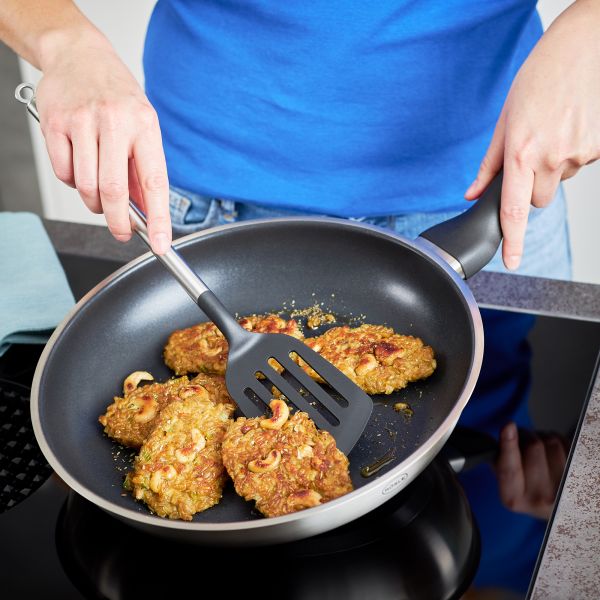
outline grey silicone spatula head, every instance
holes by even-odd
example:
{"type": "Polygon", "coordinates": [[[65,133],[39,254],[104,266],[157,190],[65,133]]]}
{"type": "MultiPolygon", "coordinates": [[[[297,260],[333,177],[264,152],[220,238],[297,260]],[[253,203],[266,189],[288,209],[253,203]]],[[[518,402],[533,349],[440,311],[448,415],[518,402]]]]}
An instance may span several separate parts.
{"type": "MultiPolygon", "coordinates": [[[[229,346],[229,352],[226,370],[226,384],[229,392],[243,416],[254,417],[264,415],[274,394],[273,386],[284,395],[289,403],[299,410],[306,412],[319,428],[330,432],[336,441],[338,448],[347,455],[362,435],[373,409],[372,399],[348,377],[317,353],[299,340],[285,334],[261,334],[246,331],[172,247],[165,254],[156,256],[178,281],[203,311],[215,324],[227,339],[229,346]],[[313,380],[293,359],[296,354],[328,384],[322,385],[313,380]]],[[[147,245],[151,248],[146,228],[145,217],[136,206],[130,203],[130,215],[133,227],[147,245]]]]}
{"type": "Polygon", "coordinates": [[[242,333],[229,340],[230,347],[226,375],[226,382],[229,392],[245,416],[261,416],[273,397],[273,387],[277,388],[293,406],[309,415],[319,429],[328,431],[333,435],[340,450],[348,454],[361,436],[373,410],[373,402],[367,394],[338,369],[301,341],[285,334],[261,334],[248,332],[239,327],[242,333]],[[327,386],[317,383],[294,359],[294,355],[298,356],[327,382],[327,386]]]}

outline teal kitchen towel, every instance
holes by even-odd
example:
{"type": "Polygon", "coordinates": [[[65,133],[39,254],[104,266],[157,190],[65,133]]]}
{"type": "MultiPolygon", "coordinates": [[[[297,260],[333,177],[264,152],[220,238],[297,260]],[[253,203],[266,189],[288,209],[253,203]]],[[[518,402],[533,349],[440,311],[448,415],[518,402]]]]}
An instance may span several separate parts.
{"type": "Polygon", "coordinates": [[[19,212],[0,212],[0,356],[5,353],[9,346],[16,343],[45,343],[55,327],[61,322],[75,302],[63,270],[55,251],[40,218],[33,213],[19,212]]]}

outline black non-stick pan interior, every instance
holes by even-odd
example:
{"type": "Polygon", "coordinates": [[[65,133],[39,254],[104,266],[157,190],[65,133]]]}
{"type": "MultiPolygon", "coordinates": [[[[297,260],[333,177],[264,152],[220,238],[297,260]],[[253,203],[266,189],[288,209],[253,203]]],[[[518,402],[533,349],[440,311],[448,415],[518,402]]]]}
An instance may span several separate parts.
{"type": "MultiPolygon", "coordinates": [[[[434,376],[389,396],[375,396],[375,410],[363,437],[349,456],[353,483],[358,489],[408,457],[437,430],[456,404],[470,371],[474,347],[473,326],[465,298],[446,271],[406,243],[384,232],[344,222],[307,220],[282,220],[233,226],[194,237],[178,247],[183,256],[232,312],[242,315],[303,308],[317,304],[339,316],[341,322],[387,324],[402,333],[418,336],[435,349],[438,365],[434,376]],[[412,417],[393,409],[396,402],[407,402],[413,411],[412,417]],[[366,478],[363,472],[379,462],[386,463],[375,475],[366,478]]],[[[163,363],[162,350],[170,332],[205,320],[204,315],[153,256],[121,273],[90,298],[66,324],[48,356],[39,384],[39,419],[50,450],[72,477],[96,494],[125,508],[147,512],[147,508],[133,500],[121,487],[131,453],[115,445],[103,433],[97,418],[121,391],[124,377],[136,370],[150,371],[158,381],[173,375],[163,363]]],[[[229,483],[221,504],[195,516],[194,520],[215,523],[260,518],[251,505],[237,496],[229,483]]],[[[305,329],[307,336],[319,333],[305,329]]]]}

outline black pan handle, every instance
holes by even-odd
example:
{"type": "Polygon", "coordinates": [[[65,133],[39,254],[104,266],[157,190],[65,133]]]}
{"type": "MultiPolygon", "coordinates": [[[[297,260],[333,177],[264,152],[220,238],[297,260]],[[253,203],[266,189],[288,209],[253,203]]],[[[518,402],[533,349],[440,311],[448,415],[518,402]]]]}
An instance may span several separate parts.
{"type": "Polygon", "coordinates": [[[483,463],[494,463],[498,455],[499,449],[499,443],[493,436],[467,427],[457,426],[453,431],[445,445],[442,449],[441,454],[448,462],[452,468],[457,473],[469,470],[483,463]]]}
{"type": "Polygon", "coordinates": [[[450,219],[432,227],[421,233],[420,237],[426,239],[458,261],[463,271],[462,275],[467,279],[475,274],[488,264],[495,254],[502,240],[502,232],[500,224],[500,207],[503,171],[501,170],[495,177],[472,207],[456,217],[450,219]]]}

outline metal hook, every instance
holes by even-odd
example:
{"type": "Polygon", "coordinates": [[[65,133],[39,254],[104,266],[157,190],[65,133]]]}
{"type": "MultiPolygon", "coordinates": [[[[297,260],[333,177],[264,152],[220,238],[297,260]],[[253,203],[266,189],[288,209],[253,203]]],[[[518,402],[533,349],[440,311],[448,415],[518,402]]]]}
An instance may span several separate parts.
{"type": "Polygon", "coordinates": [[[39,114],[37,109],[35,95],[36,89],[34,85],[29,83],[20,83],[15,90],[15,98],[20,102],[26,105],[28,111],[38,122],[40,121],[39,114]]]}

